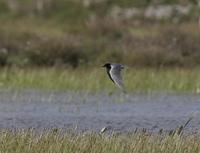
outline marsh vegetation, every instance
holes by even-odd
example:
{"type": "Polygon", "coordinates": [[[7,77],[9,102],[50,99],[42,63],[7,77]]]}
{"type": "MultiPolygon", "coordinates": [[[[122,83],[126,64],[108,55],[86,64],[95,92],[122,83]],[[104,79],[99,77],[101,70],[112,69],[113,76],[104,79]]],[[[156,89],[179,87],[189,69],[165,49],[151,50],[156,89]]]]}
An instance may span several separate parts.
{"type": "Polygon", "coordinates": [[[55,2],[50,0],[35,1],[31,0],[26,1],[19,1],[11,0],[9,1],[1,0],[0,6],[4,11],[0,12],[0,62],[1,66],[36,67],[44,66],[51,67],[56,65],[75,68],[80,67],[87,67],[93,65],[100,65],[105,62],[109,61],[114,62],[120,62],[130,66],[141,67],[190,67],[199,66],[200,52],[199,54],[200,42],[200,29],[198,24],[199,16],[199,8],[196,1],[178,1],[164,0],[159,3],[153,0],[141,2],[137,0],[114,1],[110,0],[100,1],[87,1],[89,6],[85,6],[83,1],[60,0],[55,2]],[[183,9],[182,13],[186,10],[185,14],[179,15],[178,10],[171,13],[171,17],[161,17],[159,20],[154,17],[150,18],[143,16],[131,16],[126,17],[126,15],[133,14],[135,8],[145,10],[157,10],[157,8],[148,8],[148,6],[158,6],[162,5],[167,6],[167,10],[160,8],[161,12],[167,13],[170,8],[169,4],[174,5],[179,8],[185,5],[190,7],[183,9]],[[41,6],[41,11],[37,10],[37,5],[41,6]]]}
{"type": "Polygon", "coordinates": [[[1,152],[11,152],[15,153],[19,152],[30,153],[47,153],[51,152],[68,153],[68,152],[73,153],[77,152],[82,153],[88,152],[89,153],[95,153],[99,152],[104,153],[110,152],[111,153],[117,152],[130,153],[130,152],[137,153],[143,153],[147,152],[156,153],[158,152],[163,153],[170,153],[174,152],[179,153],[194,153],[200,151],[200,147],[199,145],[200,141],[199,137],[194,135],[184,136],[176,134],[172,136],[168,135],[152,135],[148,133],[144,133],[140,132],[127,135],[113,135],[111,136],[94,133],[90,133],[78,134],[73,132],[69,132],[62,134],[56,131],[57,130],[38,134],[30,130],[31,131],[20,131],[16,133],[8,131],[0,131],[1,152]]]}
{"type": "MultiPolygon", "coordinates": [[[[38,69],[34,68],[23,69],[19,68],[5,68],[0,70],[0,84],[1,88],[6,89],[31,89],[48,90],[65,91],[69,90],[80,91],[78,90],[86,91],[95,92],[103,90],[106,91],[113,91],[117,89],[107,76],[104,69],[100,66],[87,69],[78,69],[50,68],[42,68],[38,69]]],[[[138,68],[127,67],[124,73],[125,86],[128,92],[144,92],[148,93],[155,92],[181,92],[200,93],[200,71],[198,68],[190,69],[183,69],[177,68],[169,69],[165,68],[159,69],[154,69],[138,68]]]]}

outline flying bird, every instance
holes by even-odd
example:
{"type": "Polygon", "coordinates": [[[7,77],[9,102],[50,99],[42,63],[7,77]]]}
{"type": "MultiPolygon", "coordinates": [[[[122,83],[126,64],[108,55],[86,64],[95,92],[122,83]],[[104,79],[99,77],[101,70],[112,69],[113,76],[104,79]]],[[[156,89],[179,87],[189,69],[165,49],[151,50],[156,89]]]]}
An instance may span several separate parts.
{"type": "Polygon", "coordinates": [[[112,63],[106,63],[101,67],[105,67],[108,75],[112,82],[118,86],[119,88],[123,90],[123,92],[125,92],[124,87],[123,81],[121,73],[121,70],[125,68],[124,67],[122,64],[112,63]]]}

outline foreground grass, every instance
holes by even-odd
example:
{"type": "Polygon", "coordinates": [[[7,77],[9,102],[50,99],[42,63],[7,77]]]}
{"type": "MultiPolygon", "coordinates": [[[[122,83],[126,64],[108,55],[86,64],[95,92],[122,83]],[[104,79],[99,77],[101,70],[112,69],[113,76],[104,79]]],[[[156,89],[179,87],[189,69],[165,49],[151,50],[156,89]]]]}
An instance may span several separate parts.
{"type": "Polygon", "coordinates": [[[179,153],[189,153],[200,152],[200,139],[198,136],[192,135],[185,136],[176,134],[172,136],[166,135],[148,134],[139,132],[127,135],[115,135],[111,136],[98,134],[94,133],[78,134],[73,132],[69,132],[62,134],[56,131],[48,132],[36,133],[32,131],[22,131],[18,132],[0,131],[0,136],[1,148],[0,152],[4,153],[7,152],[18,153],[16,152],[31,153],[51,153],[49,152],[58,153],[86,153],[84,152],[91,153],[131,153],[129,152],[138,153],[170,153],[174,152],[179,153]]]}
{"type": "MultiPolygon", "coordinates": [[[[100,67],[90,69],[77,69],[51,68],[47,69],[43,68],[37,69],[26,69],[12,68],[10,69],[6,68],[0,70],[0,87],[4,89],[6,88],[11,89],[29,89],[52,90],[84,90],[88,91],[111,90],[109,91],[117,90],[115,85],[110,81],[104,69],[100,67]]],[[[153,69],[138,69],[129,67],[125,71],[124,76],[125,86],[128,91],[133,92],[143,92],[166,91],[187,92],[200,93],[200,71],[198,68],[190,69],[161,69],[157,70],[153,69]]]]}

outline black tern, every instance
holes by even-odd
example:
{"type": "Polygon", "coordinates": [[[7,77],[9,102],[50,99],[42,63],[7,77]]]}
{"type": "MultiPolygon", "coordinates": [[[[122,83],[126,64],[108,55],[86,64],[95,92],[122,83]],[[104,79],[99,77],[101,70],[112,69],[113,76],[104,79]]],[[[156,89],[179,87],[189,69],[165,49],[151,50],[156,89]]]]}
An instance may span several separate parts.
{"type": "Polygon", "coordinates": [[[119,88],[123,90],[123,92],[125,92],[124,87],[123,80],[121,74],[121,70],[125,68],[124,67],[122,64],[112,63],[107,63],[105,64],[101,67],[105,67],[108,75],[112,82],[118,86],[119,88]]]}

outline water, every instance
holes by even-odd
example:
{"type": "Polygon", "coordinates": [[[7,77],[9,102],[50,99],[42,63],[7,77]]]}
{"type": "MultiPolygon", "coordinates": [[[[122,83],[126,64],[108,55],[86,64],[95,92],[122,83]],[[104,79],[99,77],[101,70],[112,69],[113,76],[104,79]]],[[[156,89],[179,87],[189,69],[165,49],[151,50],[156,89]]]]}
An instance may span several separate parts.
{"type": "Polygon", "coordinates": [[[124,95],[120,93],[115,93],[110,95],[105,92],[94,93],[80,92],[50,92],[28,91],[21,92],[11,91],[0,91],[0,128],[17,129],[24,129],[29,128],[44,129],[59,128],[68,129],[75,128],[82,131],[88,130],[99,131],[104,127],[107,127],[111,131],[123,132],[135,130],[136,128],[141,129],[145,128],[150,131],[159,131],[160,129],[169,130],[174,129],[183,124],[191,117],[193,117],[190,123],[187,125],[186,130],[197,132],[200,127],[200,96],[189,94],[168,94],[164,93],[150,94],[130,94],[124,95]]]}

